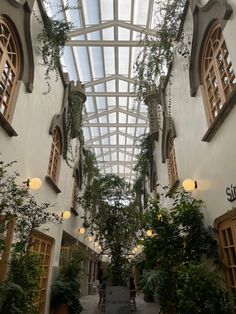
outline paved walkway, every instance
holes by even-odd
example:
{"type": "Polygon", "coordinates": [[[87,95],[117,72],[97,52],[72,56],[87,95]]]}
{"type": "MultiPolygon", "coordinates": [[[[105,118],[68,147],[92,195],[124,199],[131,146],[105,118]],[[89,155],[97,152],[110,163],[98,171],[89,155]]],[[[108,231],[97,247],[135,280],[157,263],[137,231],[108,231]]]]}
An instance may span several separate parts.
{"type": "MultiPolygon", "coordinates": [[[[156,303],[152,303],[144,302],[142,293],[136,296],[136,307],[137,307],[136,311],[132,311],[132,313],[137,314],[159,314],[159,305],[156,303]]],[[[98,295],[88,295],[90,296],[85,296],[81,297],[81,303],[83,307],[83,309],[82,314],[103,314],[106,312],[102,312],[98,307],[98,295]]]]}

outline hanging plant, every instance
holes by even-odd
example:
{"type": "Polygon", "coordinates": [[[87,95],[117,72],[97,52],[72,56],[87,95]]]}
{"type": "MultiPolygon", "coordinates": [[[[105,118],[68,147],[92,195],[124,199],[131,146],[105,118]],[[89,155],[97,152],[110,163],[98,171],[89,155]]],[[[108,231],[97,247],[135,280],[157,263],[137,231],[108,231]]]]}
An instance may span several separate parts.
{"type": "Polygon", "coordinates": [[[161,75],[165,75],[167,72],[173,60],[173,56],[176,51],[186,57],[189,55],[188,42],[186,45],[184,36],[182,35],[182,23],[184,14],[188,4],[188,0],[172,0],[164,1],[160,0],[155,2],[157,9],[154,16],[156,24],[154,30],[157,34],[153,35],[141,35],[140,42],[140,46],[144,48],[139,54],[136,60],[134,67],[136,73],[134,89],[137,95],[140,99],[144,99],[151,90],[152,86],[156,84],[161,75]]]}
{"type": "MultiPolygon", "coordinates": [[[[42,25],[42,32],[38,34],[37,38],[40,44],[38,48],[41,53],[42,57],[42,64],[45,68],[45,78],[48,89],[44,94],[47,94],[51,89],[50,83],[51,79],[50,75],[54,72],[56,75],[56,79],[58,79],[58,72],[61,65],[60,61],[62,56],[63,56],[65,43],[68,39],[68,32],[73,27],[72,23],[56,18],[59,14],[71,9],[75,8],[67,6],[59,6],[57,12],[50,18],[44,8],[42,8],[41,13],[42,19],[37,16],[35,12],[33,12],[34,15],[39,24],[42,25]]],[[[44,4],[50,5],[50,3],[43,1],[44,4]]]]}

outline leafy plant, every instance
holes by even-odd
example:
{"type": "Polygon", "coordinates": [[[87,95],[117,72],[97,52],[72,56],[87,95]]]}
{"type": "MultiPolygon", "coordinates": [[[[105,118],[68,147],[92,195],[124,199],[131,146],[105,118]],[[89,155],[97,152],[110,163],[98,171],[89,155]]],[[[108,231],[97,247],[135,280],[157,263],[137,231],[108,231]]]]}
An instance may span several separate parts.
{"type": "Polygon", "coordinates": [[[80,280],[81,270],[80,265],[83,260],[83,256],[78,246],[72,247],[72,252],[71,256],[66,265],[62,268],[58,277],[54,283],[52,287],[51,302],[51,307],[54,309],[58,308],[61,304],[65,304],[68,306],[70,314],[77,314],[82,311],[82,307],[80,303],[80,280]]]}
{"type": "Polygon", "coordinates": [[[143,241],[145,256],[146,257],[144,269],[149,270],[143,280],[143,288],[147,290],[153,290],[160,301],[161,309],[161,313],[171,314],[178,313],[227,313],[229,306],[229,296],[225,289],[223,288],[219,273],[219,260],[217,244],[214,238],[214,232],[212,228],[203,226],[203,216],[200,210],[203,205],[202,201],[193,199],[189,193],[182,191],[177,191],[168,197],[172,205],[169,210],[162,208],[160,200],[167,196],[164,194],[156,201],[149,200],[147,211],[145,215],[146,228],[153,230],[153,236],[143,241]],[[209,261],[208,265],[203,264],[203,260],[209,261]],[[206,287],[212,287],[208,290],[206,287]]]}
{"type": "Polygon", "coordinates": [[[181,36],[182,32],[182,22],[184,11],[188,1],[184,0],[176,1],[178,0],[170,0],[166,1],[158,0],[156,3],[156,10],[154,18],[155,20],[155,29],[154,27],[155,34],[151,35],[141,34],[140,45],[144,48],[139,54],[136,60],[135,67],[136,75],[135,90],[139,98],[144,99],[161,76],[166,74],[169,67],[173,60],[174,52],[177,51],[187,58],[189,53],[188,46],[189,43],[185,43],[183,36],[181,36]]]}

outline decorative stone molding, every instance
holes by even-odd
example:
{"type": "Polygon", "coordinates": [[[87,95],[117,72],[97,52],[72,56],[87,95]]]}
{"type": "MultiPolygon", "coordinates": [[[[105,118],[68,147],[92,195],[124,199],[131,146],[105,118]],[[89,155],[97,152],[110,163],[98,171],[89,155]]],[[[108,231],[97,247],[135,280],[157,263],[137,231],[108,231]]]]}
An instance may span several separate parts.
{"type": "Polygon", "coordinates": [[[35,0],[1,0],[0,11],[0,15],[4,16],[9,22],[14,30],[20,47],[21,62],[21,71],[19,76],[19,80],[24,82],[27,92],[33,92],[34,70],[33,51],[31,37],[31,25],[30,20],[33,7],[35,0]]]}
{"type": "Polygon", "coordinates": [[[166,92],[165,94],[166,86],[166,78],[167,77],[163,76],[160,78],[159,93],[160,99],[160,103],[162,107],[163,117],[163,125],[159,127],[162,127],[162,140],[161,144],[162,158],[162,162],[165,163],[166,161],[167,155],[168,141],[169,135],[173,138],[177,137],[176,136],[176,132],[174,122],[171,116],[167,113],[166,100],[166,92]]]}
{"type": "Polygon", "coordinates": [[[149,124],[150,133],[152,136],[154,140],[158,141],[159,137],[159,129],[157,111],[157,107],[159,100],[159,96],[157,91],[156,90],[152,90],[154,91],[150,93],[145,97],[144,101],[148,108],[148,112],[149,124]]]}
{"type": "Polygon", "coordinates": [[[193,19],[193,37],[191,50],[190,65],[189,75],[190,79],[190,90],[191,96],[195,96],[200,85],[202,85],[201,72],[201,58],[203,50],[204,44],[208,31],[213,23],[217,20],[220,24],[223,30],[225,26],[232,13],[232,8],[227,0],[213,0],[209,1],[205,4],[198,0],[190,0],[190,7],[192,11],[193,19]]]}

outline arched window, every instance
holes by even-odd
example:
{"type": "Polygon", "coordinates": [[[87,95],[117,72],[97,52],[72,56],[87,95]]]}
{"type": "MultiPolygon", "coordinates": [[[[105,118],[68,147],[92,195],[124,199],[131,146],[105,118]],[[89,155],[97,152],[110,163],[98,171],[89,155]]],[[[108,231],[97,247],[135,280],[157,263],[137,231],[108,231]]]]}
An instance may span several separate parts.
{"type": "Polygon", "coordinates": [[[20,62],[19,49],[14,35],[11,29],[6,20],[0,17],[0,111],[3,116],[8,120],[10,119],[12,112],[12,100],[18,78],[20,71],[20,62]]]}
{"type": "Polygon", "coordinates": [[[168,174],[170,187],[172,187],[176,184],[178,180],[178,176],[176,162],[174,145],[174,141],[173,137],[169,135],[168,139],[167,154],[167,160],[168,174]]]}
{"type": "Polygon", "coordinates": [[[209,122],[212,123],[220,112],[221,108],[227,104],[227,100],[232,91],[235,89],[236,84],[236,80],[228,50],[223,36],[221,26],[217,23],[212,27],[206,40],[203,56],[202,69],[202,73],[203,83],[205,91],[206,99],[209,122]]]}
{"type": "Polygon", "coordinates": [[[62,143],[61,136],[59,128],[56,127],[53,132],[53,139],[52,143],[50,156],[48,170],[48,174],[52,180],[56,183],[57,183],[59,175],[60,161],[60,157],[62,149],[62,143]]]}

